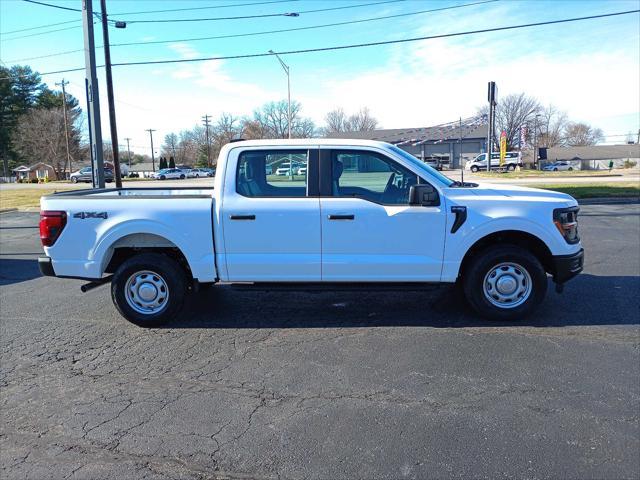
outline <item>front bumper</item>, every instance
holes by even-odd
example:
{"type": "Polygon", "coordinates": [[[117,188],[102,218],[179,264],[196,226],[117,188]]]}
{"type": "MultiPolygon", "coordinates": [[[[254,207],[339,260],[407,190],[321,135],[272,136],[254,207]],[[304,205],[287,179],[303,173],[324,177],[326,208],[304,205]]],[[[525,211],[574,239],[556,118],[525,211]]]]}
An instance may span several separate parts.
{"type": "Polygon", "coordinates": [[[568,255],[552,256],[553,264],[553,278],[555,283],[561,284],[571,279],[577,275],[583,270],[584,260],[584,249],[579,249],[581,250],[573,254],[568,255]]]}
{"type": "Polygon", "coordinates": [[[50,257],[38,257],[38,264],[40,271],[43,276],[56,276],[53,267],[52,262],[50,257]]]}

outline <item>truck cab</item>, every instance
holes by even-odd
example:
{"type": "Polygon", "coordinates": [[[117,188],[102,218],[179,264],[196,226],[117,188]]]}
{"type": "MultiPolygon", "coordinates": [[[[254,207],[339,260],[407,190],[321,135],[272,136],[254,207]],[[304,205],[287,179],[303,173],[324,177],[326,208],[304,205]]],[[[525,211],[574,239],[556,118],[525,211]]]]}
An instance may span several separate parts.
{"type": "Polygon", "coordinates": [[[583,254],[577,230],[578,203],[566,194],[529,188],[455,182],[394,145],[360,140],[308,139],[233,142],[221,150],[213,188],[113,189],[64,192],[42,198],[41,235],[46,255],[40,262],[44,274],[90,279],[89,287],[110,282],[114,304],[126,318],[140,325],[154,325],[169,320],[179,313],[190,292],[202,284],[221,282],[272,288],[283,286],[305,289],[311,285],[338,290],[347,285],[422,285],[462,283],[465,298],[481,316],[509,321],[528,315],[544,299],[549,274],[559,286],[582,270],[583,254]],[[279,175],[273,165],[296,165],[305,175],[279,175]]]}

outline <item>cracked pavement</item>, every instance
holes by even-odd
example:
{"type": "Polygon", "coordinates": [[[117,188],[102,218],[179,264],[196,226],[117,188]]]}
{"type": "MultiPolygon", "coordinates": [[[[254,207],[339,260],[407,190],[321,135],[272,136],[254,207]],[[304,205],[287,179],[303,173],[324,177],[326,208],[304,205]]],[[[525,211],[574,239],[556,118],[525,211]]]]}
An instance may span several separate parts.
{"type": "Polygon", "coordinates": [[[4,479],[117,479],[374,478],[640,478],[640,205],[582,206],[581,231],[587,254],[585,271],[558,296],[551,287],[546,300],[534,316],[517,324],[498,324],[475,319],[453,287],[424,292],[266,292],[219,287],[205,288],[192,298],[182,317],[165,328],[142,330],[119,317],[104,286],[81,294],[81,281],[40,277],[35,259],[40,252],[36,214],[0,213],[0,477],[4,479]]]}

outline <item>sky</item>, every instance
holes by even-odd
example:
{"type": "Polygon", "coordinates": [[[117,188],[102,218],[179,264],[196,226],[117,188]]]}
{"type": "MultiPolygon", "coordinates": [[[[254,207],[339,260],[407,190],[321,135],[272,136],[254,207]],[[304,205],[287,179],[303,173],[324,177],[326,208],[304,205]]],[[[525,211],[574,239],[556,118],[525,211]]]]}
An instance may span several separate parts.
{"type": "MultiPolygon", "coordinates": [[[[486,103],[487,81],[496,81],[500,96],[523,92],[566,112],[571,120],[586,122],[605,131],[606,143],[623,143],[627,134],[640,130],[640,14],[633,14],[569,23],[387,45],[281,56],[290,69],[292,99],[302,103],[302,114],[322,126],[326,112],[341,107],[349,114],[367,106],[383,128],[425,127],[472,116],[486,103]]],[[[127,21],[126,29],[109,28],[112,63],[258,54],[411,38],[640,9],[640,0],[587,1],[501,0],[478,4],[479,0],[322,0],[260,0],[106,0],[110,19],[127,21]],[[410,15],[353,24],[247,36],[201,40],[197,39],[330,24],[402,14],[410,15]],[[143,20],[166,20],[280,14],[295,12],[300,15],[184,22],[139,22],[143,20]],[[194,10],[148,13],[143,11],[198,8],[194,10]],[[355,6],[320,13],[308,10],[355,6]],[[456,6],[461,7],[423,13],[415,12],[456,6]]],[[[154,129],[154,152],[159,152],[165,134],[195,127],[206,113],[216,118],[225,111],[236,116],[249,115],[266,102],[287,99],[287,77],[273,54],[260,57],[151,65],[113,66],[113,79],[119,143],[126,148],[125,137],[130,137],[133,152],[150,154],[148,129],[154,129]]],[[[84,67],[83,36],[80,13],[16,0],[0,0],[0,60],[3,65],[27,64],[40,73],[84,67]]],[[[52,88],[64,78],[70,82],[67,88],[85,110],[84,71],[45,75],[41,78],[52,88]]],[[[103,67],[98,69],[103,137],[110,138],[103,67]]],[[[81,8],[82,0],[40,0],[69,8],[81,8]]],[[[95,33],[96,45],[102,46],[102,33],[98,23],[95,33]]],[[[98,65],[104,62],[103,49],[97,49],[98,65]]],[[[100,1],[94,0],[94,9],[99,11],[100,1]]]]}

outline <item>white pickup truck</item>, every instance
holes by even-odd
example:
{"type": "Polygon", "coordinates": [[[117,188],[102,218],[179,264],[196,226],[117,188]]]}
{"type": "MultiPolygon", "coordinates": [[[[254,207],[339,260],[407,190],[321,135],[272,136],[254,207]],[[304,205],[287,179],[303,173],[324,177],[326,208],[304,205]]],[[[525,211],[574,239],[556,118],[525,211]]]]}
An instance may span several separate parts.
{"type": "Polygon", "coordinates": [[[219,155],[217,174],[211,188],[136,188],[80,190],[57,193],[41,198],[40,236],[46,255],[38,260],[43,275],[91,280],[82,291],[110,281],[113,302],[124,317],[141,326],[158,325],[178,316],[188,295],[197,293],[200,285],[220,282],[249,284],[263,288],[351,288],[406,284],[408,289],[428,284],[461,282],[466,299],[480,315],[508,321],[526,316],[545,298],[549,273],[559,288],[583,269],[583,252],[577,230],[578,205],[570,195],[550,191],[511,186],[455,182],[396,146],[379,142],[355,140],[309,139],[297,140],[242,141],[226,145],[219,155]],[[287,177],[269,173],[268,164],[294,159],[303,163],[307,176],[287,177]]]}

